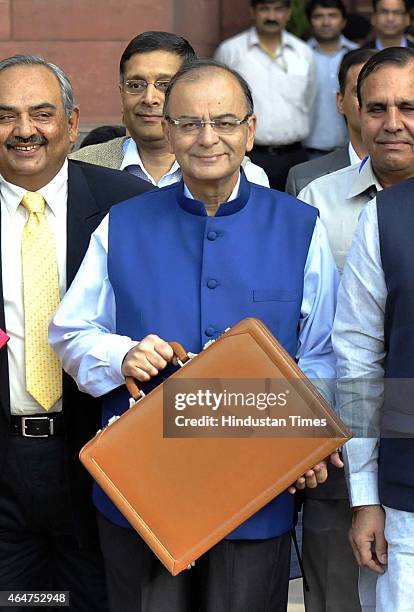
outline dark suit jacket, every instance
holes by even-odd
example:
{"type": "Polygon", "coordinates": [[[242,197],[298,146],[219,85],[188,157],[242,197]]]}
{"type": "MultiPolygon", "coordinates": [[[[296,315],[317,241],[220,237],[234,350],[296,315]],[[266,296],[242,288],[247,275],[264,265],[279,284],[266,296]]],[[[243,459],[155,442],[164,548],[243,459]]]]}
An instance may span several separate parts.
{"type": "MultiPolygon", "coordinates": [[[[77,161],[69,161],[68,176],[67,221],[67,287],[71,283],[88,247],[90,236],[100,222],[111,205],[139,194],[152,188],[150,184],[126,173],[108,169],[77,161]]],[[[78,453],[83,444],[95,434],[100,425],[100,402],[83,393],[79,392],[73,380],[64,373],[63,380],[63,411],[67,427],[68,463],[68,472],[73,505],[75,512],[75,523],[79,540],[85,544],[91,543],[95,537],[95,525],[94,512],[91,499],[91,480],[78,460],[78,453]]],[[[3,348],[0,352],[0,469],[2,471],[7,450],[10,413],[10,405],[7,350],[3,348]]],[[[5,322],[1,272],[0,265],[0,327],[5,330],[5,322]]]]}
{"type": "MultiPolygon", "coordinates": [[[[361,47],[363,49],[375,49],[376,47],[376,39],[373,40],[368,42],[361,47]]],[[[407,39],[407,46],[410,48],[414,48],[414,43],[407,39]]]]}
{"type": "Polygon", "coordinates": [[[287,179],[285,191],[296,197],[302,189],[315,179],[350,165],[350,159],[348,149],[348,144],[324,156],[297,165],[290,169],[287,179]]]}

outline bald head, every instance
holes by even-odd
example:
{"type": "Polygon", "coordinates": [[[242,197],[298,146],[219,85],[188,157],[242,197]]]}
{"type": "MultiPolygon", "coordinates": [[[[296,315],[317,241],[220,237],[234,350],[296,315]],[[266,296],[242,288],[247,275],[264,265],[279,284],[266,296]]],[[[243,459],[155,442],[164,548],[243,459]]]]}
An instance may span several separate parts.
{"type": "Polygon", "coordinates": [[[213,60],[196,60],[191,62],[185,63],[182,67],[171,80],[168,87],[165,95],[164,112],[164,116],[169,116],[169,103],[171,95],[175,87],[181,82],[199,81],[202,79],[209,79],[215,75],[220,79],[220,75],[226,79],[234,81],[239,87],[241,96],[245,98],[246,114],[252,115],[254,111],[253,100],[250,88],[245,80],[239,73],[224,65],[213,60]]]}

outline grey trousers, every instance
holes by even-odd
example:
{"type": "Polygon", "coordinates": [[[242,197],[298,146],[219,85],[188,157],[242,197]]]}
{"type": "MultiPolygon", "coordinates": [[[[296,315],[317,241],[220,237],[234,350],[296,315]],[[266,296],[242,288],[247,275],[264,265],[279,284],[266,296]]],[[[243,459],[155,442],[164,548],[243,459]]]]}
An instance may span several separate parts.
{"type": "Polygon", "coordinates": [[[361,612],[358,591],[358,581],[359,569],[353,555],[351,547],[348,541],[348,532],[351,525],[352,513],[347,499],[311,499],[307,498],[304,505],[303,518],[303,564],[310,591],[304,594],[306,612],[361,612]]]}

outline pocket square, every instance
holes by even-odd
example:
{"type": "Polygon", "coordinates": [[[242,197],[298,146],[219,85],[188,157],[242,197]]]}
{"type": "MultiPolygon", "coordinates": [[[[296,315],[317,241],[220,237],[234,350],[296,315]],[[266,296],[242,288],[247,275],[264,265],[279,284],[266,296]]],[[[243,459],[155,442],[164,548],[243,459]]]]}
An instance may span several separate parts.
{"type": "Polygon", "coordinates": [[[0,348],[1,348],[8,342],[9,338],[9,337],[0,327],[0,348]]]}

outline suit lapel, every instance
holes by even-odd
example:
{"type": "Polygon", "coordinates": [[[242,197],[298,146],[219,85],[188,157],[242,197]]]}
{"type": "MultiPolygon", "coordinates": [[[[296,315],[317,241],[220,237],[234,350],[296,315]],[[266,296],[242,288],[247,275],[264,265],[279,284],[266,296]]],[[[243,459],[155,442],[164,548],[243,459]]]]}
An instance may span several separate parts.
{"type": "MultiPolygon", "coordinates": [[[[8,376],[8,367],[7,346],[0,349],[0,403],[8,419],[9,418],[10,410],[9,381],[8,376]]],[[[4,304],[2,281],[2,268],[0,264],[0,326],[4,331],[6,327],[5,323],[4,304]]],[[[1,253],[1,205],[0,207],[0,255],[1,253]]]]}
{"type": "Polygon", "coordinates": [[[121,137],[108,142],[108,154],[110,165],[107,166],[116,169],[120,169],[123,158],[123,149],[124,143],[128,138],[126,135],[125,137],[121,137]]]}
{"type": "Polygon", "coordinates": [[[330,167],[326,173],[327,174],[350,165],[350,159],[349,155],[348,146],[346,146],[338,149],[335,154],[331,159],[331,163],[330,167]]]}
{"type": "Polygon", "coordinates": [[[88,247],[90,236],[97,224],[97,215],[104,215],[103,211],[99,209],[81,167],[69,160],[68,175],[67,221],[67,260],[66,264],[67,278],[67,288],[73,279],[88,247]]]}
{"type": "Polygon", "coordinates": [[[345,168],[345,166],[350,164],[351,162],[350,158],[348,144],[347,146],[341,149],[340,148],[341,158],[341,163],[343,163],[345,168]]]}

